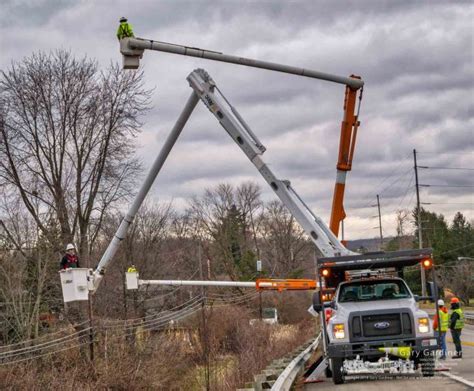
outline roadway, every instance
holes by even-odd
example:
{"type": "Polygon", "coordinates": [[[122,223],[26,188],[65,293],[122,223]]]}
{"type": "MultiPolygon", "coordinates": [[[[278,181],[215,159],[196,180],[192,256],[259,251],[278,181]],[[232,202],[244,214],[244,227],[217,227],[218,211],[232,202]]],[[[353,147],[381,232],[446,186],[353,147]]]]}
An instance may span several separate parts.
{"type": "MultiPolygon", "coordinates": [[[[339,390],[362,391],[371,391],[412,390],[449,391],[473,389],[474,381],[474,325],[466,325],[462,333],[461,340],[463,344],[463,360],[454,360],[449,357],[446,361],[442,362],[444,366],[449,368],[450,372],[437,372],[433,378],[425,378],[421,377],[411,378],[393,378],[382,380],[348,380],[342,385],[334,386],[332,379],[320,378],[324,382],[318,383],[306,384],[303,389],[307,391],[339,390]],[[454,376],[468,382],[471,382],[471,386],[455,380],[454,376]]],[[[455,350],[448,330],[448,354],[453,355],[455,350]]]]}

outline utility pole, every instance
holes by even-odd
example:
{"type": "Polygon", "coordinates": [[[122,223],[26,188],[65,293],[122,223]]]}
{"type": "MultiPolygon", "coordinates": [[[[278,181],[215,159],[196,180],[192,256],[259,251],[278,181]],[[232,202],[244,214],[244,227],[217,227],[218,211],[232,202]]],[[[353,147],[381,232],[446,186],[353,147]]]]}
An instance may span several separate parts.
{"type": "Polygon", "coordinates": [[[90,292],[89,293],[88,308],[89,328],[89,349],[90,361],[93,362],[94,360],[94,333],[93,326],[94,328],[93,321],[93,317],[92,300],[92,296],[90,292]]]}
{"type": "MultiPolygon", "coordinates": [[[[414,160],[415,180],[416,187],[417,207],[418,234],[419,249],[423,249],[422,238],[422,227],[421,212],[420,201],[419,190],[418,171],[417,160],[416,149],[413,149],[414,160]]],[[[427,296],[426,287],[426,277],[425,270],[420,263],[421,280],[422,292],[422,296],[427,296]]]]}
{"type": "MultiPolygon", "coordinates": [[[[206,391],[210,391],[210,360],[209,341],[207,324],[206,313],[207,290],[203,285],[201,288],[201,306],[202,334],[204,349],[204,358],[205,364],[204,368],[205,372],[205,387],[206,391]]],[[[199,264],[200,276],[201,280],[203,280],[203,275],[202,252],[202,244],[199,240],[198,255],[198,260],[199,264]]]]}
{"type": "MultiPolygon", "coordinates": [[[[259,316],[261,321],[263,319],[263,315],[262,296],[262,292],[263,291],[259,290],[259,316]]],[[[259,258],[256,263],[257,273],[257,278],[259,278],[261,277],[262,267],[262,262],[259,258]]]]}
{"type": "Polygon", "coordinates": [[[375,207],[379,208],[378,209],[378,215],[376,216],[372,216],[373,218],[378,217],[379,224],[375,227],[373,227],[374,229],[377,228],[379,229],[380,245],[380,250],[384,249],[383,248],[383,233],[382,229],[381,212],[379,195],[377,194],[376,196],[377,200],[377,204],[373,205],[370,206],[375,207]]]}
{"type": "Polygon", "coordinates": [[[379,225],[380,243],[380,248],[382,251],[383,247],[383,234],[382,229],[381,212],[379,195],[377,193],[377,201],[378,213],[379,225]]]}

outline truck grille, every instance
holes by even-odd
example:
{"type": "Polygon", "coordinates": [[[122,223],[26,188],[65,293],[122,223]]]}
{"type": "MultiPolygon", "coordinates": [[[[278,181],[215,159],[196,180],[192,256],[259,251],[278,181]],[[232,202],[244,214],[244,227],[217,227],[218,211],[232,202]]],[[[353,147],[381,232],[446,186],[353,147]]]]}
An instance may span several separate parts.
{"type": "Polygon", "coordinates": [[[377,338],[388,338],[399,337],[404,338],[413,336],[413,327],[411,317],[409,312],[404,312],[394,313],[390,313],[352,314],[350,322],[350,334],[352,342],[362,341],[377,338]]]}

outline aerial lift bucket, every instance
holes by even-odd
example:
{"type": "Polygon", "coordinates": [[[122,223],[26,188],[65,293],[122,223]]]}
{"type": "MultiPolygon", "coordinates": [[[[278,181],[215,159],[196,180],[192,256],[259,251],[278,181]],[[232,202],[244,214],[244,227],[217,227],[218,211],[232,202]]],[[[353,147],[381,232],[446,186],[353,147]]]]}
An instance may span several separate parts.
{"type": "Polygon", "coordinates": [[[87,301],[89,296],[89,274],[91,273],[91,269],[85,268],[71,268],[63,270],[59,272],[60,276],[64,302],[79,301],[87,301]]]}
{"type": "Polygon", "coordinates": [[[127,272],[125,273],[126,279],[126,286],[128,290],[136,290],[139,288],[138,277],[138,272],[127,272]]]}

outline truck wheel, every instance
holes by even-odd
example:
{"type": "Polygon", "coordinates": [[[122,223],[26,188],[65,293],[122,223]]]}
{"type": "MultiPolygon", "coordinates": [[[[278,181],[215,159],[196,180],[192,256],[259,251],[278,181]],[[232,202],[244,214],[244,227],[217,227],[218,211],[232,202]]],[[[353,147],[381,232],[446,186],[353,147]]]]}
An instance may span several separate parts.
{"type": "Polygon", "coordinates": [[[335,384],[343,384],[344,382],[344,378],[342,372],[343,359],[341,358],[332,358],[331,361],[332,377],[334,385],[335,384]]]}
{"type": "Polygon", "coordinates": [[[433,354],[431,353],[425,353],[420,359],[420,364],[423,378],[424,377],[433,377],[434,375],[435,363],[435,358],[433,354]]]}

